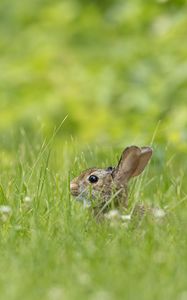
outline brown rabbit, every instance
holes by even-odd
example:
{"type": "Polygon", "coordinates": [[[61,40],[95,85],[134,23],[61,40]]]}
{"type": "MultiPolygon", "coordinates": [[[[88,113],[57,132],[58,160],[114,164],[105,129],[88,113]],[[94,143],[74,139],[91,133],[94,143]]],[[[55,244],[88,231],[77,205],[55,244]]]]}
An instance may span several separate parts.
{"type": "Polygon", "coordinates": [[[149,147],[144,147],[140,148],[136,146],[130,146],[124,150],[118,163],[117,167],[109,167],[105,169],[91,168],[83,172],[77,177],[71,181],[70,186],[71,195],[75,196],[78,201],[82,201],[86,206],[92,206],[96,215],[100,212],[104,213],[108,211],[111,206],[121,208],[126,208],[128,203],[127,185],[130,178],[137,176],[142,173],[144,169],[148,163],[152,155],[152,149],[149,147]]]}

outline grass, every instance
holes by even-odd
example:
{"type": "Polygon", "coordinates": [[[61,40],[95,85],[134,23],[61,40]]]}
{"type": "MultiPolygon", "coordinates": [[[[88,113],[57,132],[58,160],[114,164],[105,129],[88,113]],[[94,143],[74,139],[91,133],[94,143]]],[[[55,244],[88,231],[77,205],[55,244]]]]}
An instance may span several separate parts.
{"type": "MultiPolygon", "coordinates": [[[[84,163],[79,158],[78,167],[73,160],[77,150],[68,155],[64,153],[64,157],[71,166],[68,170],[59,159],[57,167],[54,156],[54,142],[50,148],[45,146],[47,142],[39,148],[37,144],[29,152],[22,148],[22,155],[18,154],[10,170],[3,168],[1,172],[1,189],[0,193],[1,207],[0,240],[0,284],[1,298],[9,300],[22,299],[118,299],[186,299],[187,291],[186,279],[187,265],[186,209],[185,194],[182,186],[182,174],[173,179],[171,170],[166,166],[163,176],[161,166],[155,163],[154,157],[149,170],[142,178],[132,182],[131,187],[130,205],[139,200],[156,206],[167,207],[168,214],[161,223],[149,217],[144,218],[142,222],[131,222],[126,226],[107,222],[97,223],[90,213],[72,199],[69,194],[69,172],[76,174],[84,167],[84,163]],[[2,212],[2,205],[10,207],[12,212],[2,212]]],[[[102,165],[102,149],[96,151],[93,149],[95,160],[102,165]]],[[[114,153],[106,153],[106,165],[110,159],[114,161],[113,154],[119,151],[114,149],[114,153]]],[[[93,156],[88,151],[87,156],[93,156]]],[[[25,139],[22,145],[26,145],[25,139]]],[[[154,155],[157,156],[157,148],[154,155]]]]}
{"type": "Polygon", "coordinates": [[[89,299],[93,300],[128,299],[156,299],[187,300],[187,239],[186,235],[187,211],[186,161],[187,145],[187,113],[186,22],[187,0],[165,0],[145,1],[133,0],[87,1],[83,0],[25,1],[0,0],[0,7],[0,155],[0,298],[4,300],[33,300],[89,299]],[[83,170],[93,166],[103,167],[115,164],[125,146],[135,144],[141,146],[151,144],[152,134],[154,153],[152,161],[142,177],[131,182],[129,211],[136,201],[166,209],[168,215],[161,223],[147,216],[140,222],[134,221],[125,226],[105,222],[99,223],[69,195],[69,181],[83,170]],[[67,114],[67,119],[59,126],[67,114]]]}

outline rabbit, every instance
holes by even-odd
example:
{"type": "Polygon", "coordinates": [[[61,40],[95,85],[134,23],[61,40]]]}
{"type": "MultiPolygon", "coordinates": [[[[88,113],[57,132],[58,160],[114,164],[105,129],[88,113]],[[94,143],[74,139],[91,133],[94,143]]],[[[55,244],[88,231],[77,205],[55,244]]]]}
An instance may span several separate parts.
{"type": "Polygon", "coordinates": [[[109,167],[105,169],[97,168],[91,168],[84,171],[77,177],[73,179],[70,183],[70,192],[78,201],[82,201],[85,206],[91,206],[93,209],[95,214],[98,215],[98,213],[107,213],[110,209],[112,204],[114,208],[123,209],[127,208],[128,204],[128,183],[131,178],[139,175],[142,173],[152,156],[153,151],[152,151],[151,147],[144,147],[130,146],[123,151],[119,161],[116,167],[109,167]]]}

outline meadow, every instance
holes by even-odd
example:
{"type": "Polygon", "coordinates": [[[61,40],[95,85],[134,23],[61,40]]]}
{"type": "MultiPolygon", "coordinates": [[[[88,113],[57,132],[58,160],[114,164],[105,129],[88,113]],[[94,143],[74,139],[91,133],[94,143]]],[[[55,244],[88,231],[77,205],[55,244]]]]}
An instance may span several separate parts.
{"type": "Polygon", "coordinates": [[[0,299],[5,300],[34,300],[89,299],[93,300],[134,299],[147,300],[156,299],[187,300],[187,237],[186,233],[187,219],[187,85],[187,4],[185,0],[129,1],[116,0],[90,1],[81,0],[27,1],[1,0],[0,7],[0,191],[0,299]],[[103,167],[116,164],[122,149],[133,144],[141,146],[152,145],[154,153],[149,166],[140,178],[132,180],[130,187],[129,212],[136,201],[165,210],[166,216],[161,220],[154,219],[148,215],[139,221],[128,221],[123,224],[114,222],[97,222],[92,215],[70,196],[69,181],[86,168],[94,166],[103,167]]]}

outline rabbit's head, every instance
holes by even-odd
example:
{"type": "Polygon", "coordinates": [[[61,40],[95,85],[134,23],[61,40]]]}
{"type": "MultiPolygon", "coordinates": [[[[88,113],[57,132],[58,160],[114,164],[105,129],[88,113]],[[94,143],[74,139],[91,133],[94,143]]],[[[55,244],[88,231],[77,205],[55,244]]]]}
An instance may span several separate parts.
{"type": "Polygon", "coordinates": [[[93,168],[84,171],[77,177],[72,180],[70,184],[70,190],[72,195],[75,196],[78,201],[81,201],[88,205],[92,203],[94,207],[94,203],[105,205],[111,198],[115,200],[114,201],[115,205],[121,205],[125,207],[127,204],[127,185],[130,178],[137,176],[142,173],[144,169],[149,161],[152,155],[152,149],[149,147],[144,147],[140,148],[136,146],[130,146],[124,150],[118,163],[116,167],[109,167],[105,169],[93,168]]]}

